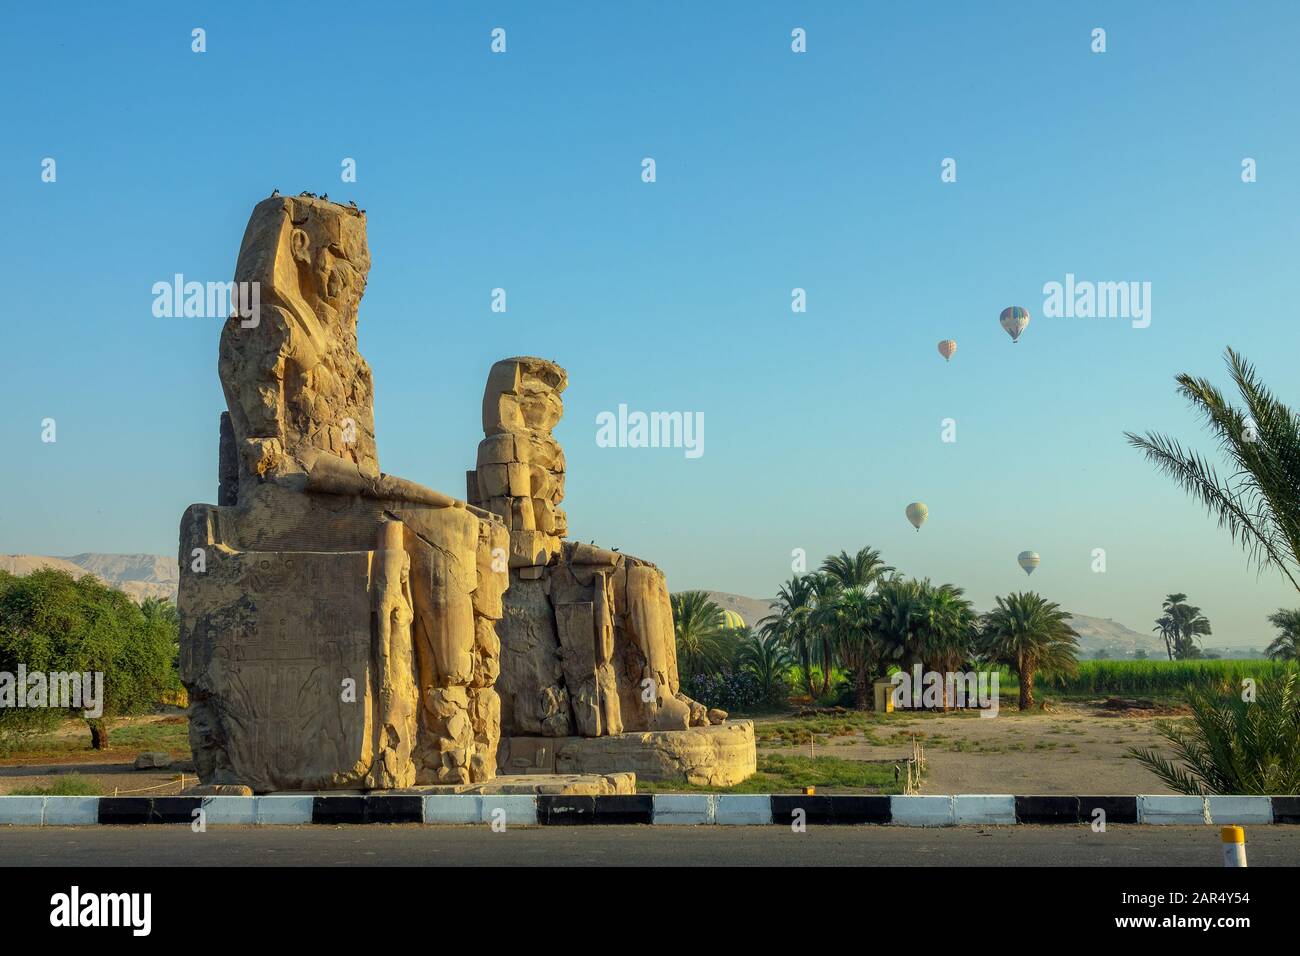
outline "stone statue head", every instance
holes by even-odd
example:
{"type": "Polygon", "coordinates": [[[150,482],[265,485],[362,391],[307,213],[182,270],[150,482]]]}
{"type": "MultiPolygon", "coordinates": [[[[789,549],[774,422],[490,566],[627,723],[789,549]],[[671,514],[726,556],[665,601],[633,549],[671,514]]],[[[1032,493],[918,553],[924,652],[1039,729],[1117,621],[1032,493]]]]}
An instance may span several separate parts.
{"type": "Polygon", "coordinates": [[[237,284],[257,283],[261,308],[260,320],[248,328],[233,315],[223,330],[219,368],[240,456],[241,484],[256,477],[296,475],[318,451],[355,462],[364,475],[378,475],[373,418],[372,372],[357,348],[357,318],[370,267],[365,218],[357,209],[309,197],[275,195],[256,204],[243,237],[235,273],[237,284]]]}
{"type": "Polygon", "coordinates": [[[485,434],[514,433],[531,433],[538,436],[548,436],[563,414],[562,392],[567,386],[567,372],[555,363],[535,357],[515,357],[496,362],[490,371],[484,397],[483,422],[485,434]]]}
{"type": "Polygon", "coordinates": [[[370,263],[365,218],[357,210],[312,197],[271,197],[256,205],[243,238],[236,268],[236,282],[260,282],[262,302],[282,306],[311,332],[318,331],[310,326],[322,325],[321,331],[355,335],[358,307],[366,286],[370,263]]]}

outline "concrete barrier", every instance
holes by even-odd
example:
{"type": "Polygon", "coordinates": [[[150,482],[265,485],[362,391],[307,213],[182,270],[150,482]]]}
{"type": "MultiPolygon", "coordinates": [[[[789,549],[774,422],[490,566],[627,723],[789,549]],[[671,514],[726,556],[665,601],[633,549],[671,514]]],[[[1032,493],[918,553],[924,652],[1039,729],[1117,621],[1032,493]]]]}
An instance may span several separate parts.
{"type": "Polygon", "coordinates": [[[99,823],[98,797],[52,796],[45,798],[43,825],[50,826],[69,826],[94,825],[99,823]]]}
{"type": "Polygon", "coordinates": [[[954,825],[956,821],[954,799],[952,795],[895,795],[890,798],[891,814],[891,822],[896,825],[929,827],[954,825]]]}
{"type": "Polygon", "coordinates": [[[771,797],[767,795],[750,795],[718,794],[715,800],[715,822],[721,825],[766,825],[772,823],[771,797]]]}
{"type": "Polygon", "coordinates": [[[956,825],[1003,824],[1013,824],[1017,823],[1015,797],[1011,795],[954,795],[954,811],[956,825]]]}
{"type": "Polygon", "coordinates": [[[43,823],[45,796],[13,796],[0,799],[0,825],[33,826],[39,826],[43,823]]]}
{"type": "Polygon", "coordinates": [[[714,806],[714,794],[655,794],[653,800],[653,823],[664,825],[709,825],[715,823],[714,806]]]}
{"type": "Polygon", "coordinates": [[[271,795],[255,797],[255,821],[257,825],[297,825],[312,824],[315,797],[298,795],[290,796],[271,795]]]}

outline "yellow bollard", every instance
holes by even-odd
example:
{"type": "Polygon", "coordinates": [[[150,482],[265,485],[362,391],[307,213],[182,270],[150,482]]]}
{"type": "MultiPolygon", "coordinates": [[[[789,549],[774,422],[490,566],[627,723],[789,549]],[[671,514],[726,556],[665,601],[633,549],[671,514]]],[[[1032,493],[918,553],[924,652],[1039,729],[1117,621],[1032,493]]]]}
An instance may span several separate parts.
{"type": "Polygon", "coordinates": [[[1224,867],[1247,867],[1244,829],[1239,826],[1225,826],[1220,829],[1223,848],[1224,867]]]}

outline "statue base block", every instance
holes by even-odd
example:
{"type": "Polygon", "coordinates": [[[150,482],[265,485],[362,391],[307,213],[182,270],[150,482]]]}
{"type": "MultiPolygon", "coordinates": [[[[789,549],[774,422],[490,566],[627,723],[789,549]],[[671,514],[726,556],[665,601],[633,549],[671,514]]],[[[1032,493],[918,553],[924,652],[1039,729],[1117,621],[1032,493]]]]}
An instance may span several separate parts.
{"type": "Polygon", "coordinates": [[[672,781],[701,786],[727,787],[737,784],[756,772],[756,748],[752,720],[730,720],[721,724],[680,730],[630,733],[598,737],[503,737],[498,750],[498,772],[509,777],[520,774],[610,774],[630,769],[638,779],[649,781],[672,781]]]}

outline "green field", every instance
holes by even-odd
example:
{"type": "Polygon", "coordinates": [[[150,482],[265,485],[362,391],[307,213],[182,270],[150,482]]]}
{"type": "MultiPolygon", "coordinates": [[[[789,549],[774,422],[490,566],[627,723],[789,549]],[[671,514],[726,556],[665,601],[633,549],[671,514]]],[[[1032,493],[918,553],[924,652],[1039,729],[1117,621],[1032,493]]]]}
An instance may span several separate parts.
{"type": "MultiPolygon", "coordinates": [[[[1188,686],[1209,690],[1216,689],[1226,683],[1240,690],[1242,679],[1249,677],[1257,681],[1274,678],[1285,672],[1287,665],[1281,661],[1257,660],[1189,660],[1185,661],[1137,660],[1088,660],[1080,662],[1077,674],[1069,677],[1049,678],[1039,675],[1035,681],[1035,690],[1066,695],[1142,695],[1165,696],[1177,695],[1188,686]]],[[[1015,676],[1004,668],[1000,680],[1002,691],[1019,686],[1015,676]]]]}

